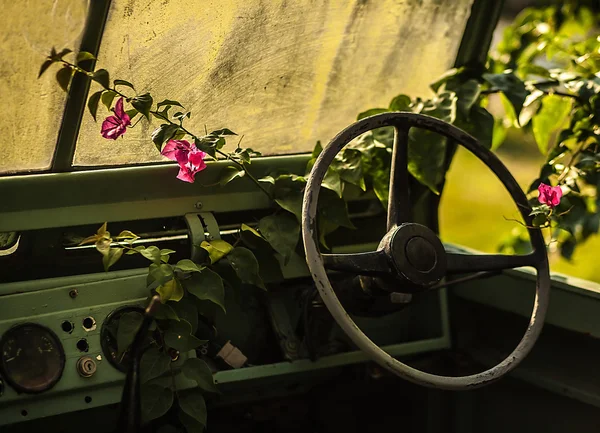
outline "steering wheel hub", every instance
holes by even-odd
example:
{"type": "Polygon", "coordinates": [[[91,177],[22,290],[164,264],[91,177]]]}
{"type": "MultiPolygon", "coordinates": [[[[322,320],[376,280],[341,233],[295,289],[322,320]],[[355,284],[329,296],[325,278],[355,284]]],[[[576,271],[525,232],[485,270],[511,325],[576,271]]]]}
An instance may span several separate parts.
{"type": "Polygon", "coordinates": [[[437,283],[443,278],[446,272],[446,260],[445,251],[441,242],[432,230],[422,225],[414,223],[405,223],[392,229],[382,240],[380,247],[391,260],[398,277],[407,280],[415,286],[425,288],[437,283]]]}
{"type": "Polygon", "coordinates": [[[437,263],[437,255],[434,246],[422,237],[416,236],[409,240],[406,244],[405,250],[408,262],[410,264],[419,271],[426,273],[431,271],[437,263]]]}

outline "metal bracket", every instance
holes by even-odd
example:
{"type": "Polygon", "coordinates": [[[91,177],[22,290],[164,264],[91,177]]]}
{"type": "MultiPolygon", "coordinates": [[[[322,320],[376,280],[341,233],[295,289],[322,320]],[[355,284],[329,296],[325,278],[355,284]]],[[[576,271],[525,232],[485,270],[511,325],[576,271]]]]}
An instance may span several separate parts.
{"type": "Polygon", "coordinates": [[[285,359],[292,361],[299,359],[300,355],[301,344],[295,332],[295,328],[292,324],[290,315],[286,306],[284,293],[270,292],[267,298],[267,306],[272,326],[280,345],[285,359]]]}
{"type": "Polygon", "coordinates": [[[190,213],[183,215],[188,229],[191,248],[190,257],[192,261],[199,261],[203,255],[201,245],[202,241],[209,240],[220,239],[220,232],[218,224],[213,214],[209,212],[204,212],[200,213],[190,213]]]}

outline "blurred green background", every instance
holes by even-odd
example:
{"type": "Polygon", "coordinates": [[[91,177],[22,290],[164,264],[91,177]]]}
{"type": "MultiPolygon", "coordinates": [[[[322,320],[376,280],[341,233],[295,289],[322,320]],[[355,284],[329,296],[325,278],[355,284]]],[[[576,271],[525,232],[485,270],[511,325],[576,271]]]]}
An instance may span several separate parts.
{"type": "MultiPolygon", "coordinates": [[[[447,181],[442,197],[440,213],[440,229],[443,241],[462,245],[485,252],[496,252],[503,239],[520,226],[517,222],[505,220],[508,218],[519,219],[516,206],[500,182],[486,166],[464,148],[459,148],[447,177],[447,181]]],[[[495,153],[508,168],[525,191],[536,178],[543,160],[532,137],[518,130],[512,130],[503,146],[495,153]]],[[[571,261],[562,258],[549,245],[549,254],[552,272],[559,272],[600,283],[600,270],[596,253],[600,248],[600,237],[594,236],[578,247],[571,261]]]]}

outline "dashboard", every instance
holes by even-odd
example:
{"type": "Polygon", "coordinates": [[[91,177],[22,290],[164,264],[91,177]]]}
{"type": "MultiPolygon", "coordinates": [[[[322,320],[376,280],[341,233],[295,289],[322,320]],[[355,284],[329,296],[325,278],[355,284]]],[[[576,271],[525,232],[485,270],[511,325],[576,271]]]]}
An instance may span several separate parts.
{"type": "MultiPolygon", "coordinates": [[[[128,358],[116,353],[115,331],[120,315],[125,312],[140,311],[146,305],[149,294],[146,284],[147,267],[98,273],[90,273],[52,278],[40,278],[0,284],[0,426],[113,404],[120,401],[128,358]]],[[[320,372],[330,374],[333,367],[365,361],[366,357],[353,346],[334,322],[324,306],[315,298],[309,303],[305,302],[307,293],[316,293],[302,257],[296,256],[283,268],[284,282],[270,286],[267,292],[246,290],[241,293],[226,292],[227,313],[213,314],[213,322],[204,327],[218,330],[218,334],[207,336],[200,322],[196,335],[210,342],[171,361],[175,369],[189,357],[202,357],[211,367],[222,394],[216,404],[224,405],[235,402],[262,398],[274,389],[273,383],[287,384],[285,390],[301,389],[305,376],[320,372]],[[305,326],[305,317],[310,317],[310,327],[305,326]],[[233,362],[234,357],[244,362],[233,362]]],[[[445,291],[425,294],[411,303],[411,308],[388,311],[375,317],[358,314],[355,321],[377,343],[398,357],[448,348],[450,344],[445,291]]],[[[365,237],[355,236],[335,250],[341,252],[360,251],[374,246],[361,243],[365,237]]],[[[217,224],[216,218],[202,218],[211,225],[203,228],[207,236],[227,236],[227,226],[217,224]]],[[[178,236],[189,252],[188,238],[198,240],[199,234],[191,233],[178,236]]],[[[331,277],[342,288],[349,280],[342,274],[331,277]]],[[[179,376],[178,390],[195,386],[179,376]]],[[[69,259],[61,256],[62,266],[69,259]]],[[[360,227],[360,218],[355,218],[356,224],[360,227]]]]}

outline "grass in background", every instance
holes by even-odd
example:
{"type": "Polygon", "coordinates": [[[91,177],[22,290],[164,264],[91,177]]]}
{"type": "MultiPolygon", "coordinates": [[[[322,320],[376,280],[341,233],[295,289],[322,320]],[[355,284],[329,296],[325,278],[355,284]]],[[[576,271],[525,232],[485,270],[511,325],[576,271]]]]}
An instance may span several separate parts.
{"type": "MultiPolygon", "coordinates": [[[[442,198],[440,213],[440,229],[443,241],[458,244],[488,253],[496,252],[499,244],[518,224],[505,218],[519,219],[517,209],[510,196],[496,177],[480,160],[460,146],[447,177],[447,181],[442,198]]],[[[600,250],[600,237],[594,236],[582,245],[578,246],[571,262],[562,258],[557,254],[550,254],[551,271],[563,273],[585,279],[600,282],[600,267],[598,263],[596,251],[600,250]]],[[[511,145],[503,146],[497,154],[525,191],[535,178],[544,159],[528,142],[527,145],[518,147],[511,145]]]]}

